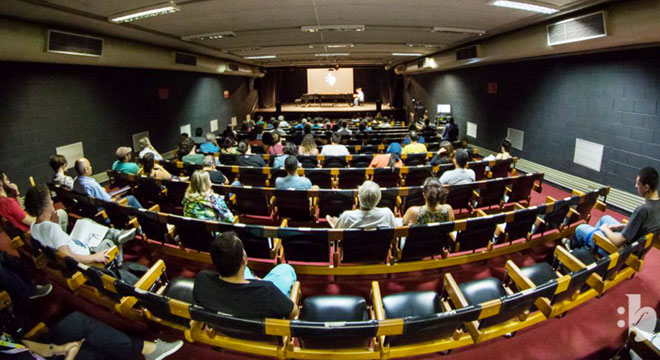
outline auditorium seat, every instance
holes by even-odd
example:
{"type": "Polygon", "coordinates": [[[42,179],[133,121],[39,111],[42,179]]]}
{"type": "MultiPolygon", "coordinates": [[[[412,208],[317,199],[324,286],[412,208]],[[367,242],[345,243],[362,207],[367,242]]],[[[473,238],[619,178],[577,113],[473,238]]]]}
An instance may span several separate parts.
{"type": "Polygon", "coordinates": [[[367,179],[366,174],[366,168],[354,169],[350,169],[339,169],[338,184],[339,189],[353,189],[357,188],[367,179]]]}
{"type": "Polygon", "coordinates": [[[284,256],[287,262],[292,261],[314,262],[327,263],[331,262],[330,254],[334,251],[333,244],[329,239],[329,234],[327,230],[323,229],[313,229],[310,231],[302,231],[295,228],[279,228],[276,233],[281,240],[284,251],[284,256]]]}
{"type": "Polygon", "coordinates": [[[449,186],[449,193],[447,194],[447,198],[446,203],[450,205],[455,211],[461,211],[464,209],[468,210],[468,212],[472,212],[472,200],[474,195],[474,191],[478,185],[477,183],[466,183],[468,184],[455,185],[449,186]]]}
{"type": "Polygon", "coordinates": [[[420,260],[429,257],[434,257],[439,255],[443,257],[447,251],[453,250],[450,246],[453,242],[449,235],[454,229],[454,222],[441,223],[426,225],[417,225],[409,227],[405,240],[400,238],[397,248],[397,259],[400,261],[420,260]]]}
{"type": "Polygon", "coordinates": [[[270,190],[265,192],[263,188],[254,188],[247,186],[233,186],[226,191],[235,195],[235,199],[231,203],[231,207],[235,215],[246,215],[270,217],[272,212],[272,203],[270,190]]]}
{"type": "Polygon", "coordinates": [[[400,174],[398,168],[376,168],[368,170],[373,173],[372,177],[372,181],[376,183],[382,188],[391,188],[398,187],[400,182],[400,174]]]}
{"type": "Polygon", "coordinates": [[[210,223],[203,220],[196,219],[173,215],[168,215],[168,222],[176,227],[176,232],[182,245],[187,249],[205,252],[209,251],[211,242],[214,237],[214,232],[207,227],[210,223]]]}
{"type": "Polygon", "coordinates": [[[475,251],[486,247],[490,249],[492,245],[492,240],[494,236],[497,225],[505,221],[506,214],[486,215],[482,213],[481,216],[464,220],[460,220],[456,222],[456,227],[462,226],[458,223],[465,221],[465,228],[452,237],[456,245],[455,250],[460,251],[472,250],[475,251]]]}
{"type": "Polygon", "coordinates": [[[352,210],[356,204],[356,194],[355,190],[341,190],[321,190],[318,192],[319,196],[319,218],[323,219],[327,215],[338,217],[342,213],[348,210],[352,210]]]}
{"type": "Polygon", "coordinates": [[[270,168],[261,168],[243,167],[239,167],[239,180],[242,185],[246,186],[265,187],[269,186],[270,168]]]}
{"type": "Polygon", "coordinates": [[[503,224],[498,224],[498,242],[512,242],[519,239],[524,239],[528,240],[531,236],[531,229],[535,222],[540,211],[545,211],[545,205],[529,207],[530,208],[525,208],[518,204],[514,204],[514,212],[508,212],[506,218],[513,217],[510,221],[508,220],[503,224]]]}
{"type": "Polygon", "coordinates": [[[315,222],[317,218],[318,192],[315,190],[300,191],[302,190],[273,190],[274,199],[274,203],[276,207],[276,214],[279,219],[283,219],[285,218],[296,221],[310,221],[315,222]]]}
{"type": "Polygon", "coordinates": [[[512,183],[507,189],[507,202],[522,202],[529,206],[530,203],[532,190],[539,192],[542,190],[543,173],[532,174],[520,175],[512,178],[512,183]]]}
{"type": "Polygon", "coordinates": [[[330,169],[319,169],[316,168],[312,169],[305,169],[304,174],[311,182],[312,184],[317,186],[322,189],[329,189],[333,188],[332,174],[330,169]]]}
{"type": "Polygon", "coordinates": [[[297,158],[303,168],[317,168],[318,164],[318,161],[316,156],[308,156],[298,155],[297,158]]]}
{"type": "Polygon", "coordinates": [[[480,161],[475,161],[473,162],[469,162],[467,168],[472,169],[475,173],[475,180],[477,181],[484,180],[486,177],[486,167],[488,166],[488,162],[480,161]]]}
{"type": "Polygon", "coordinates": [[[343,263],[386,263],[388,259],[394,235],[394,228],[375,228],[373,229],[345,229],[342,231],[341,238],[338,243],[339,262],[343,263]]]}
{"type": "Polygon", "coordinates": [[[345,168],[347,165],[347,161],[345,156],[324,156],[323,165],[324,168],[345,168]]]}
{"type": "Polygon", "coordinates": [[[418,166],[409,166],[401,168],[400,171],[403,177],[402,183],[409,187],[414,186],[422,186],[427,177],[433,177],[432,167],[427,165],[420,165],[418,166]]]}
{"type": "Polygon", "coordinates": [[[422,153],[418,154],[407,154],[406,156],[402,156],[402,159],[405,165],[406,166],[410,167],[412,166],[416,166],[425,165],[426,163],[427,154],[425,153],[422,153]]]}
{"type": "Polygon", "coordinates": [[[498,206],[498,207],[502,207],[507,186],[511,185],[511,179],[505,178],[501,178],[492,180],[480,182],[478,190],[474,195],[475,208],[498,206]]]}

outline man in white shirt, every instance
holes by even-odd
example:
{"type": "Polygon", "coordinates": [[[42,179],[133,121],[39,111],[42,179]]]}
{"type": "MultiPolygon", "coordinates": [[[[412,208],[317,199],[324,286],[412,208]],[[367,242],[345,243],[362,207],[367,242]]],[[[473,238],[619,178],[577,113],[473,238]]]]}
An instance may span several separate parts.
{"type": "Polygon", "coordinates": [[[469,157],[468,152],[464,149],[458,149],[455,154],[453,161],[455,166],[454,170],[444,172],[440,179],[440,183],[444,185],[454,185],[463,184],[467,183],[474,182],[476,178],[474,171],[466,168],[469,157]]]}
{"type": "Polygon", "coordinates": [[[341,140],[341,135],[336,132],[331,134],[331,145],[324,145],[321,151],[321,155],[328,156],[346,156],[351,155],[345,145],[338,144],[341,140]]]}
{"type": "Polygon", "coordinates": [[[342,121],[341,126],[341,128],[336,132],[340,135],[344,136],[348,136],[352,135],[352,131],[346,127],[348,125],[347,121],[342,121]]]}
{"type": "Polygon", "coordinates": [[[356,89],[356,94],[354,94],[354,106],[358,106],[363,103],[364,103],[364,94],[361,87],[356,89]]]}
{"type": "Polygon", "coordinates": [[[389,208],[380,208],[376,206],[380,201],[382,195],[379,185],[374,182],[367,180],[360,187],[358,191],[359,206],[359,210],[352,210],[344,211],[339,218],[328,216],[325,217],[332,228],[365,228],[388,227],[394,227],[398,225],[397,220],[392,212],[389,208]]]}

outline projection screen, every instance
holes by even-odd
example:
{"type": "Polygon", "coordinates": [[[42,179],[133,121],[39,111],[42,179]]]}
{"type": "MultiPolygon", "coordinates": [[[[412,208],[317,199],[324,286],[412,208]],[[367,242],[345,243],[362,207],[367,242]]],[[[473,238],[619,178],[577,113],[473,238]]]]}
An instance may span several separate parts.
{"type": "Polygon", "coordinates": [[[353,93],[353,68],[341,68],[337,70],[333,69],[321,68],[323,69],[307,69],[307,93],[312,94],[340,94],[353,93]]]}

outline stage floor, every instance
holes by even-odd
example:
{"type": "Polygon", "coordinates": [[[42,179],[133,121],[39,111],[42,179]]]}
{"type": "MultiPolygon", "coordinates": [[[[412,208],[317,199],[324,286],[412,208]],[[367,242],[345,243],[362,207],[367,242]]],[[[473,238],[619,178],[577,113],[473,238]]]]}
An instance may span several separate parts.
{"type": "MultiPolygon", "coordinates": [[[[316,105],[304,106],[291,103],[286,104],[282,104],[282,112],[287,113],[313,113],[320,112],[318,113],[339,112],[376,112],[376,103],[364,103],[359,106],[349,106],[344,103],[333,104],[331,103],[324,103],[320,106],[316,105]]],[[[256,110],[256,112],[267,113],[275,113],[276,109],[274,106],[269,108],[261,108],[256,110]]],[[[389,104],[382,104],[382,111],[388,111],[393,110],[389,104]]]]}

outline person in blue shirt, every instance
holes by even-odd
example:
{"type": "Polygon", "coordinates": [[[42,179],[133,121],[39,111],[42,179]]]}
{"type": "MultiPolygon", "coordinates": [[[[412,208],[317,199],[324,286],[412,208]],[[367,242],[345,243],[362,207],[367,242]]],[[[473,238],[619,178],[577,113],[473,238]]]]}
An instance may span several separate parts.
{"type": "MultiPolygon", "coordinates": [[[[273,168],[283,168],[285,167],[285,163],[286,157],[287,159],[289,155],[293,156],[297,156],[298,148],[296,144],[292,143],[287,143],[283,151],[283,155],[280,155],[275,158],[273,164],[273,168]]],[[[298,167],[302,166],[298,161],[298,167]]]]}
{"type": "Polygon", "coordinates": [[[302,177],[297,174],[298,162],[295,156],[290,156],[290,155],[286,157],[284,164],[288,175],[282,178],[283,177],[276,178],[276,189],[286,189],[307,190],[313,187],[311,182],[307,177],[302,177]]]}
{"type": "MultiPolygon", "coordinates": [[[[74,181],[73,190],[79,193],[100,199],[106,201],[115,201],[99,183],[93,178],[91,176],[93,172],[91,164],[87,158],[79,158],[75,164],[75,169],[79,176],[74,181]]],[[[132,195],[128,195],[124,197],[128,201],[128,205],[135,208],[142,208],[142,206],[138,200],[132,195]]]]}
{"type": "Polygon", "coordinates": [[[118,172],[131,174],[136,176],[139,170],[139,166],[135,163],[131,161],[132,156],[132,152],[131,148],[127,147],[119,147],[116,151],[116,156],[118,160],[115,161],[112,166],[112,170],[118,172]]]}
{"type": "Polygon", "coordinates": [[[215,135],[211,133],[207,133],[206,136],[206,142],[200,145],[200,151],[203,153],[209,154],[221,152],[217,142],[215,138],[215,135]]]}

